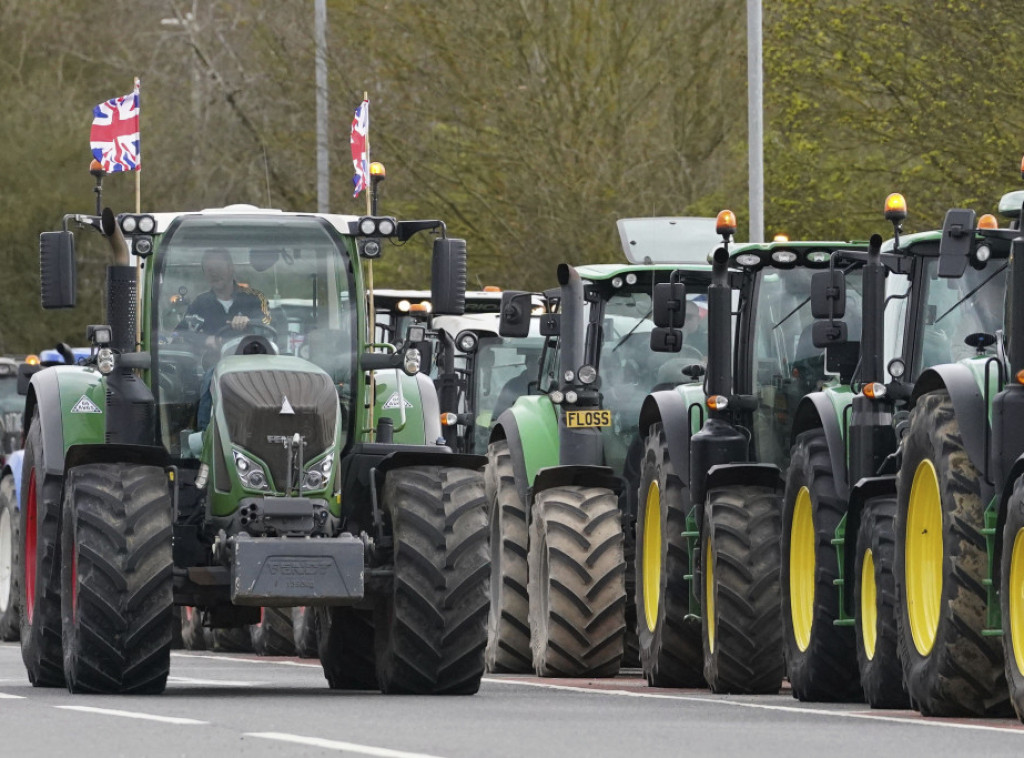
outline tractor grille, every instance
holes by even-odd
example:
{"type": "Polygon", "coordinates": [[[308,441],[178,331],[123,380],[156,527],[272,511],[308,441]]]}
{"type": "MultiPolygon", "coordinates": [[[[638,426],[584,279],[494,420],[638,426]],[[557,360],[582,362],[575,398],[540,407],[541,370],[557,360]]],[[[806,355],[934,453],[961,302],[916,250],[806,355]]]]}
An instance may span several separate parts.
{"type": "Polygon", "coordinates": [[[268,436],[293,436],[297,431],[306,441],[302,456],[304,462],[324,452],[332,445],[338,410],[338,395],[330,379],[326,374],[267,370],[226,373],[220,377],[219,386],[229,437],[233,443],[257,456],[268,464],[275,491],[283,490],[287,477],[287,452],[282,444],[268,442],[268,436]],[[295,414],[281,413],[285,397],[295,414]]]}

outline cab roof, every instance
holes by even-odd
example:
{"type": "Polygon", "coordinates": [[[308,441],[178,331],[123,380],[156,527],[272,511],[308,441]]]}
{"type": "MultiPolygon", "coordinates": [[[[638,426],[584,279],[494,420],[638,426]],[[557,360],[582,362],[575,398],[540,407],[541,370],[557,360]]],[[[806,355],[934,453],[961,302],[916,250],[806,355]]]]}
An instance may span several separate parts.
{"type": "Polygon", "coordinates": [[[685,217],[647,217],[618,219],[617,225],[624,255],[629,262],[634,264],[685,263],[697,264],[706,262],[709,254],[721,243],[721,237],[716,231],[717,222],[715,217],[685,217]]]}

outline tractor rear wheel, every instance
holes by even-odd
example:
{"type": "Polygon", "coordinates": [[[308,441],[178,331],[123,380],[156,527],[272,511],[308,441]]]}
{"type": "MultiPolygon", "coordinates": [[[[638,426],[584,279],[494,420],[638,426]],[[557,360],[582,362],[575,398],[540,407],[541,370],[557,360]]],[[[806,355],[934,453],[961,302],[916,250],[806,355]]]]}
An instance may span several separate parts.
{"type": "Polygon", "coordinates": [[[897,648],[895,585],[894,581],[895,521],[897,502],[895,496],[880,496],[866,500],[862,510],[856,541],[854,605],[857,622],[855,628],[860,679],[866,702],[873,708],[906,708],[910,703],[903,687],[902,674],[897,648]]]}
{"type": "Polygon", "coordinates": [[[297,655],[302,658],[318,658],[318,646],[315,608],[311,606],[292,607],[293,641],[297,655]]]}
{"type": "Polygon", "coordinates": [[[182,606],[181,611],[182,639],[183,645],[186,650],[201,651],[212,648],[212,631],[203,627],[202,622],[202,611],[198,608],[190,606],[182,606]]]}
{"type": "Polygon", "coordinates": [[[211,629],[207,641],[208,649],[223,652],[253,653],[252,638],[248,626],[240,626],[238,627],[220,627],[211,629]]]}
{"type": "Polygon", "coordinates": [[[1015,481],[1008,504],[1003,536],[1000,579],[1000,597],[1002,624],[1002,640],[1005,662],[1005,673],[1011,702],[1019,719],[1024,721],[1024,478],[1015,481]]]}
{"type": "Polygon", "coordinates": [[[20,625],[20,565],[21,545],[20,516],[15,494],[14,480],[12,474],[6,474],[0,481],[0,641],[15,641],[19,639],[20,625]]]}
{"type": "Polygon", "coordinates": [[[846,503],[837,494],[824,430],[817,428],[799,434],[792,451],[785,489],[782,528],[782,557],[781,564],[782,616],[785,627],[784,646],[787,670],[794,697],[804,701],[848,701],[860,698],[861,692],[857,667],[854,629],[833,625],[840,613],[840,599],[834,582],[840,577],[838,555],[832,543],[836,529],[846,512],[846,503]]]}
{"type": "Polygon", "coordinates": [[[671,458],[663,425],[658,423],[652,425],[645,442],[641,471],[635,546],[635,563],[636,591],[634,596],[641,664],[649,685],[657,687],[703,687],[705,683],[701,642],[701,623],[690,611],[691,582],[685,578],[691,571],[689,543],[683,534],[686,529],[686,515],[691,506],[686,489],[671,458]]]}
{"type": "Polygon", "coordinates": [[[253,649],[256,654],[262,656],[295,656],[291,607],[262,607],[261,612],[261,620],[259,624],[253,624],[249,628],[253,649]]]}
{"type": "Polygon", "coordinates": [[[376,655],[379,684],[384,693],[437,694],[474,694],[479,688],[484,668],[484,650],[486,646],[490,555],[483,474],[462,468],[431,466],[414,466],[387,471],[382,501],[393,531],[393,587],[382,599],[376,617],[376,655]]]}
{"type": "Polygon", "coordinates": [[[59,524],[61,479],[46,476],[47,468],[39,412],[35,409],[26,440],[22,474],[22,491],[25,500],[20,513],[20,532],[22,536],[20,574],[21,626],[20,630],[21,650],[29,681],[36,687],[65,687],[61,625],[60,570],[61,558],[59,524]]]}
{"type": "Polygon", "coordinates": [[[702,620],[704,655],[704,675],[712,691],[720,693],[778,693],[785,673],[782,635],[780,583],[780,539],[781,525],[779,497],[774,490],[749,486],[715,488],[709,491],[705,515],[704,548],[701,554],[702,620]]]}
{"type": "Polygon", "coordinates": [[[911,703],[925,716],[986,716],[1008,712],[1008,698],[1000,640],[982,635],[986,625],[988,558],[983,532],[985,504],[981,496],[981,475],[967,456],[950,396],[945,390],[924,394],[911,412],[909,428],[903,444],[903,459],[897,479],[898,507],[896,518],[895,580],[898,603],[897,618],[900,660],[911,703]]]}
{"type": "Polygon", "coordinates": [[[625,625],[625,573],[622,526],[617,497],[613,491],[598,487],[560,486],[542,491],[535,497],[529,549],[530,577],[529,585],[531,634],[534,668],[538,675],[548,677],[612,677],[619,672],[624,651],[625,625]]]}
{"type": "Polygon", "coordinates": [[[172,593],[172,508],[166,473],[160,467],[107,463],[78,465],[68,471],[62,519],[62,554],[61,589],[65,676],[70,692],[152,694],[164,691],[170,665],[172,593]]]}
{"type": "Polygon", "coordinates": [[[497,440],[488,447],[487,487],[492,561],[490,588],[491,605],[488,620],[488,639],[485,657],[487,671],[507,673],[526,673],[532,670],[530,643],[528,580],[528,532],[527,509],[517,488],[507,440],[497,440]]]}
{"type": "Polygon", "coordinates": [[[317,607],[308,609],[317,627],[318,653],[329,688],[337,690],[380,690],[377,674],[375,651],[375,623],[373,610],[348,607],[317,607]]]}

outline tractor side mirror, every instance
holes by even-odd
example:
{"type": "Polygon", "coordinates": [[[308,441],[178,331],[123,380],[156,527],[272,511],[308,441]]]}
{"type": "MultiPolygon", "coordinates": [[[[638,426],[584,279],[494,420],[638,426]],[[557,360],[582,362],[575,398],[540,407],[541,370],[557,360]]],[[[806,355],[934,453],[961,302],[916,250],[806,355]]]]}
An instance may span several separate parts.
{"type": "Polygon", "coordinates": [[[40,264],[41,304],[44,309],[73,308],[76,304],[76,270],[73,232],[68,231],[44,232],[40,234],[40,264]]]}
{"type": "Polygon", "coordinates": [[[561,314],[555,313],[546,313],[539,317],[539,331],[542,336],[558,336],[560,333],[561,319],[561,314]]]}
{"type": "Polygon", "coordinates": [[[653,299],[653,319],[656,327],[666,327],[678,329],[684,325],[686,308],[686,291],[684,282],[671,282],[655,284],[653,299]]]}
{"type": "Polygon", "coordinates": [[[938,277],[943,278],[960,278],[968,265],[976,223],[976,215],[974,209],[949,209],[945,216],[939,248],[939,256],[938,277]]]}
{"type": "Polygon", "coordinates": [[[846,343],[848,339],[847,325],[842,321],[819,321],[814,323],[812,327],[812,337],[813,345],[818,348],[827,348],[846,343]]]}
{"type": "Polygon", "coordinates": [[[652,352],[680,352],[683,342],[682,330],[669,327],[656,327],[651,331],[650,344],[652,352]]]}
{"type": "Polygon", "coordinates": [[[499,335],[503,337],[520,338],[528,336],[530,328],[530,322],[532,307],[532,295],[528,292],[507,291],[502,293],[501,304],[501,310],[499,326],[499,335]]]}
{"type": "Polygon", "coordinates": [[[467,277],[467,252],[465,239],[439,238],[434,240],[431,270],[431,291],[434,314],[462,316],[465,312],[465,296],[467,277]]]}
{"type": "Polygon", "coordinates": [[[43,368],[43,366],[23,363],[18,365],[17,382],[17,393],[22,396],[26,396],[27,394],[32,376],[43,368]]]}
{"type": "Polygon", "coordinates": [[[811,278],[811,306],[813,319],[842,319],[845,313],[846,295],[845,273],[834,269],[813,274],[811,278]]]}

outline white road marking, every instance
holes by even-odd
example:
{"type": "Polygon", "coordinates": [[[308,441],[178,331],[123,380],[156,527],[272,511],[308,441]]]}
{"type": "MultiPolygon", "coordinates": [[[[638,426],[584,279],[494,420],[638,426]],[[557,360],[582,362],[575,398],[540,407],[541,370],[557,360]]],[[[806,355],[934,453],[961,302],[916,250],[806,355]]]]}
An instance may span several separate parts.
{"type": "Polygon", "coordinates": [[[321,669],[320,662],[312,663],[307,663],[291,660],[276,660],[268,658],[253,658],[237,657],[226,655],[222,655],[202,653],[192,653],[172,652],[172,657],[179,657],[187,659],[206,659],[249,664],[277,665],[286,666],[321,669]]]}
{"type": "Polygon", "coordinates": [[[715,698],[650,692],[580,687],[553,684],[537,681],[530,681],[489,677],[484,677],[482,681],[499,684],[530,686],[570,692],[695,702],[792,713],[893,722],[924,726],[989,731],[1024,734],[1024,725],[1015,723],[999,726],[951,721],[946,719],[935,719],[889,715],[871,712],[851,711],[838,711],[816,708],[776,705],[715,698]]]}
{"type": "Polygon", "coordinates": [[[25,696],[22,696],[4,693],[0,693],[0,699],[25,699],[25,696]]]}
{"type": "Polygon", "coordinates": [[[152,721],[181,725],[206,725],[210,722],[188,718],[164,716],[121,710],[81,706],[69,705],[65,706],[54,706],[55,708],[80,712],[152,721]]]}
{"type": "Polygon", "coordinates": [[[244,733],[243,736],[247,736],[293,743],[333,750],[343,751],[380,758],[439,758],[436,756],[378,747],[284,733],[268,732],[260,733],[244,733]]]}
{"type": "Polygon", "coordinates": [[[169,676],[167,682],[180,685],[222,686],[233,687],[253,687],[264,683],[259,682],[235,680],[222,680],[169,676]]]}

